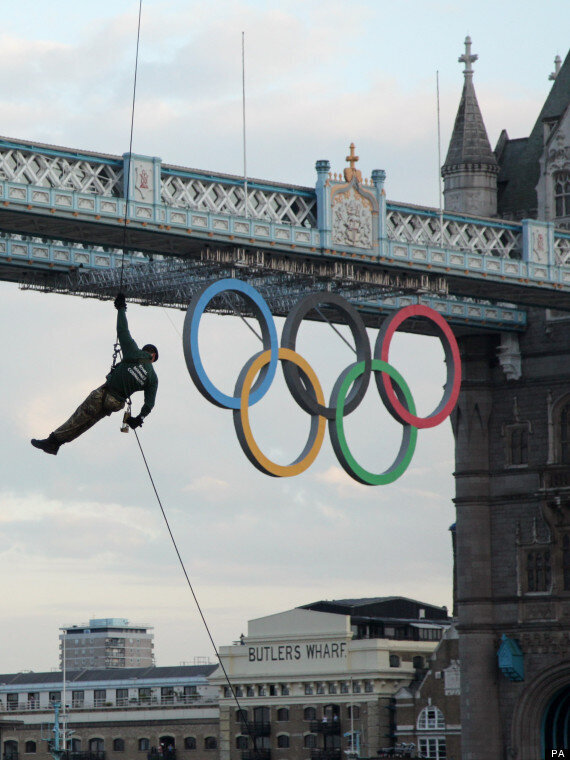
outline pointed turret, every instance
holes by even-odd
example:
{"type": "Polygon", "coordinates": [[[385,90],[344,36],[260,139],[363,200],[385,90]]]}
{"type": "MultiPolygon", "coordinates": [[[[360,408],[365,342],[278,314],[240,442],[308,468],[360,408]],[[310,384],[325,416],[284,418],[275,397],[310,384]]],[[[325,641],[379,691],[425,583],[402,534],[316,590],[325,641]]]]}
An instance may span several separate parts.
{"type": "Polygon", "coordinates": [[[497,184],[498,164],[491,148],[473,85],[473,64],[479,56],[471,54],[471,39],[468,35],[465,40],[465,53],[457,59],[464,64],[464,86],[446,159],[441,171],[444,182],[445,210],[485,216],[495,216],[497,209],[497,184]]]}

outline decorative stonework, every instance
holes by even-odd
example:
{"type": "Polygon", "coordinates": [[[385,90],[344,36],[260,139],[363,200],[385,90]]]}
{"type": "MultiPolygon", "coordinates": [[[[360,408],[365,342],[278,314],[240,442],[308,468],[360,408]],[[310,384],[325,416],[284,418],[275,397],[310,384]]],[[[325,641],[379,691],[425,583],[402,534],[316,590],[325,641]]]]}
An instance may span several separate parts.
{"type": "Polygon", "coordinates": [[[359,193],[355,187],[351,186],[346,192],[339,193],[334,196],[332,202],[332,241],[334,245],[361,247],[369,249],[373,247],[372,225],[373,213],[371,201],[359,193]]]}
{"type": "Polygon", "coordinates": [[[517,380],[521,378],[522,374],[522,363],[518,335],[514,333],[501,333],[501,342],[497,350],[498,360],[508,380],[517,380]]]}

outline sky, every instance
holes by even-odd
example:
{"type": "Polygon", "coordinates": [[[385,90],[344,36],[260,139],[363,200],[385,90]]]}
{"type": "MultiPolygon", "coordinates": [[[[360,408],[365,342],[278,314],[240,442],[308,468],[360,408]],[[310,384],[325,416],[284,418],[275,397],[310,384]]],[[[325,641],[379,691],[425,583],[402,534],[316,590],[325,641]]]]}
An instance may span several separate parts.
{"type": "MultiPolygon", "coordinates": [[[[174,164],[239,175],[243,171],[241,39],[245,31],[247,158],[249,176],[314,187],[316,159],[330,159],[333,172],[342,170],[350,142],[355,142],[363,174],[385,168],[388,199],[434,206],[438,203],[436,74],[439,70],[442,159],[446,150],[462,88],[462,67],[457,61],[468,33],[474,41],[476,90],[492,146],[504,128],[512,138],[528,135],[548,92],[555,54],[565,58],[570,7],[566,0],[550,0],[548,13],[530,2],[462,2],[355,0],[351,3],[286,0],[280,2],[143,0],[133,151],[174,164]]],[[[214,654],[177,561],[133,434],[121,435],[119,415],[106,419],[53,458],[31,448],[29,438],[48,436],[103,379],[111,363],[116,312],[110,302],[23,291],[13,284],[0,283],[0,322],[4,350],[0,402],[0,573],[3,579],[3,623],[0,629],[0,673],[57,668],[59,626],[86,622],[90,617],[121,617],[154,626],[157,665],[174,665],[214,654]]],[[[448,529],[453,521],[453,441],[449,422],[419,434],[415,458],[402,478],[390,486],[371,488],[354,483],[339,467],[327,438],[313,467],[297,478],[273,479],[255,471],[238,446],[230,412],[209,405],[192,385],[184,362],[181,340],[184,312],[130,305],[127,314],[134,339],[160,347],[158,403],[140,432],[140,440],[196,594],[218,647],[235,641],[251,619],[320,599],[400,595],[451,607],[451,543],[448,529]]],[[[4,8],[0,44],[0,135],[120,155],[128,150],[138,2],[123,0],[84,2],[21,0],[4,8]]],[[[309,423],[278,377],[267,397],[252,410],[253,430],[262,449],[282,464],[293,459],[305,440],[309,423]]],[[[200,339],[207,370],[229,393],[243,364],[258,347],[242,322],[213,315],[205,318],[200,339]]],[[[406,378],[422,413],[436,405],[444,379],[443,353],[437,340],[398,335],[390,359],[406,378]]],[[[363,405],[346,420],[349,440],[361,462],[375,471],[387,467],[399,446],[399,429],[384,410],[372,386],[363,405]]],[[[298,349],[313,365],[328,395],[336,376],[351,360],[349,350],[324,326],[303,325],[298,349]]]]}

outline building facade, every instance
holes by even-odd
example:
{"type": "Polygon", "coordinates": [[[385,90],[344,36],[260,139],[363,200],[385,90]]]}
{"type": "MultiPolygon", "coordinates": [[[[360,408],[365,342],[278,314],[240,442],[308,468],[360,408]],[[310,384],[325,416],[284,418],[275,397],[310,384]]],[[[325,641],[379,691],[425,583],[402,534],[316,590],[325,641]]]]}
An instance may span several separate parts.
{"type": "MultiPolygon", "coordinates": [[[[497,337],[484,334],[460,337],[463,368],[462,390],[452,421],[456,444],[456,504],[457,598],[461,692],[462,757],[466,760],[494,760],[499,757],[527,760],[548,756],[552,749],[570,746],[570,393],[569,313],[530,307],[525,334],[497,337]]],[[[446,164],[442,170],[451,209],[465,213],[483,213],[483,207],[505,219],[535,219],[528,227],[533,261],[554,266],[562,262],[547,259],[545,242],[556,227],[567,227],[570,220],[570,56],[551,73],[552,86],[530,136],[512,141],[504,130],[493,153],[498,168],[495,213],[488,201],[491,183],[477,191],[491,164],[482,118],[469,72],[455,124],[446,164]],[[454,158],[469,155],[463,162],[454,158]]],[[[469,45],[462,60],[474,61],[469,45]]]]}
{"type": "Polygon", "coordinates": [[[64,688],[61,672],[0,674],[0,736],[3,760],[48,760],[50,743],[54,738],[53,730],[56,704],[62,706],[59,723],[62,732],[69,732],[66,747],[72,760],[212,760],[218,757],[218,708],[217,691],[209,683],[208,678],[215,669],[216,665],[151,668],[87,670],[67,673],[64,688]]]}
{"type": "Polygon", "coordinates": [[[425,669],[427,661],[450,622],[446,609],[402,598],[386,598],[320,602],[248,622],[248,634],[232,645],[220,649],[221,660],[231,684],[231,688],[221,668],[210,678],[220,689],[220,759],[225,760],[340,760],[347,750],[354,749],[360,757],[377,757],[380,750],[393,746],[395,738],[393,699],[397,691],[425,669]]]}
{"type": "Polygon", "coordinates": [[[109,668],[131,668],[150,667],[154,665],[154,637],[151,626],[131,625],[127,619],[119,618],[106,618],[104,619],[91,619],[88,624],[62,627],[60,637],[60,667],[63,668],[64,660],[66,669],[73,670],[109,668]]]}

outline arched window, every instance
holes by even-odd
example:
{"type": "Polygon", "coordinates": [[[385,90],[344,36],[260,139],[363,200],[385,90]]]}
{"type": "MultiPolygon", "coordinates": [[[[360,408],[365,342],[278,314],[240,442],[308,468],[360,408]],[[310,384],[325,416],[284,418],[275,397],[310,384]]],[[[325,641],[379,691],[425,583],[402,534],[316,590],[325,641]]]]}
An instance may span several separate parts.
{"type": "Polygon", "coordinates": [[[207,750],[213,750],[217,749],[217,741],[216,737],[210,736],[205,738],[204,743],[204,749],[207,750]]]}
{"type": "Polygon", "coordinates": [[[88,745],[90,750],[88,751],[97,753],[100,752],[104,752],[104,740],[101,738],[91,738],[88,745]]]}
{"type": "Polygon", "coordinates": [[[316,709],[313,707],[306,707],[304,710],[304,720],[307,721],[311,721],[316,720],[316,709]]]}
{"type": "Polygon", "coordinates": [[[314,734],[306,734],[304,737],[304,747],[307,748],[316,748],[317,744],[317,736],[314,734]]]}
{"type": "Polygon", "coordinates": [[[390,654],[389,657],[389,666],[392,667],[396,668],[400,666],[400,658],[398,655],[394,654],[390,654]]]}
{"type": "Polygon", "coordinates": [[[361,719],[360,718],[360,708],[357,704],[353,706],[348,706],[348,711],[347,709],[349,719],[351,718],[355,720],[361,719]]]}
{"type": "Polygon", "coordinates": [[[248,712],[246,709],[240,708],[235,711],[235,721],[240,724],[246,723],[248,719],[248,712]]]}
{"type": "Polygon", "coordinates": [[[243,735],[241,735],[236,737],[236,749],[241,750],[247,750],[248,748],[248,737],[243,735]]]}
{"type": "Polygon", "coordinates": [[[289,735],[285,734],[279,734],[277,737],[277,744],[278,748],[289,748],[290,744],[290,740],[289,735]]]}
{"type": "Polygon", "coordinates": [[[113,751],[120,752],[124,752],[125,750],[125,743],[123,739],[121,738],[117,738],[113,740],[113,751]]]}
{"type": "Polygon", "coordinates": [[[196,750],[196,738],[192,736],[189,736],[184,738],[184,748],[187,750],[196,750]]]}
{"type": "Polygon", "coordinates": [[[18,742],[15,740],[8,740],[4,742],[4,756],[5,760],[16,760],[18,756],[18,742]]]}
{"type": "Polygon", "coordinates": [[[555,212],[556,218],[570,216],[570,173],[566,171],[555,173],[554,178],[554,186],[555,212]]]}
{"type": "Polygon", "coordinates": [[[268,723],[270,720],[270,711],[269,707],[255,707],[253,713],[255,723],[268,723]]]}
{"type": "Polygon", "coordinates": [[[71,751],[74,752],[80,752],[81,750],[81,739],[77,738],[72,738],[71,741],[71,751]]]}
{"type": "Polygon", "coordinates": [[[423,709],[418,716],[417,727],[418,730],[440,730],[445,729],[445,721],[443,713],[439,708],[431,706],[423,709]]]}
{"type": "Polygon", "coordinates": [[[36,741],[30,740],[25,742],[25,753],[28,754],[32,754],[36,753],[37,749],[36,741]]]}
{"type": "Polygon", "coordinates": [[[150,747],[150,740],[147,738],[139,738],[138,743],[138,750],[141,751],[149,751],[150,747]]]}
{"type": "Polygon", "coordinates": [[[534,592],[548,591],[550,589],[551,577],[551,570],[550,551],[543,548],[541,549],[533,549],[528,551],[526,556],[527,584],[527,591],[534,592]]]}
{"type": "Polygon", "coordinates": [[[277,721],[281,722],[288,721],[289,719],[289,709],[287,708],[281,708],[277,710],[277,721]]]}

